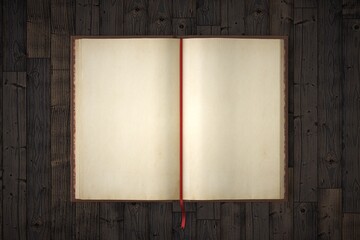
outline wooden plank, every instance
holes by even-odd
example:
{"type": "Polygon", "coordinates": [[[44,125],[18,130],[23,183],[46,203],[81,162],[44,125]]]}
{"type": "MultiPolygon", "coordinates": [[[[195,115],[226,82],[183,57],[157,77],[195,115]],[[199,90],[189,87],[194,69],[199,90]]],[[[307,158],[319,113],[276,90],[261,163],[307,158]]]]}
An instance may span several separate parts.
{"type": "Polygon", "coordinates": [[[89,240],[94,239],[99,239],[99,203],[89,202],[87,203],[76,203],[76,239],[85,239],[89,240]]]}
{"type": "Polygon", "coordinates": [[[98,35],[99,33],[99,0],[76,0],[76,34],[79,35],[98,35]]]}
{"type": "Polygon", "coordinates": [[[294,203],[294,239],[297,240],[308,240],[317,239],[317,224],[316,207],[316,203],[294,203]]]}
{"type": "MultiPolygon", "coordinates": [[[[197,209],[196,204],[195,202],[185,202],[185,208],[186,212],[196,212],[197,209]]],[[[174,201],[172,204],[172,210],[173,212],[177,212],[177,213],[181,212],[181,210],[180,206],[179,201],[174,201]]]]}
{"type": "Polygon", "coordinates": [[[124,0],[124,34],[127,35],[146,35],[148,31],[148,15],[147,11],[148,5],[148,0],[124,0]]]}
{"type": "Polygon", "coordinates": [[[246,239],[249,240],[253,240],[268,239],[269,237],[269,203],[246,203],[246,239]]]}
{"type": "Polygon", "coordinates": [[[171,35],[172,33],[172,20],[171,22],[172,14],[171,16],[172,10],[172,6],[171,1],[165,0],[149,0],[149,5],[148,9],[149,17],[149,34],[160,35],[171,35]]]}
{"type": "Polygon", "coordinates": [[[198,202],[197,205],[197,219],[220,219],[220,202],[198,202]]]}
{"type": "Polygon", "coordinates": [[[26,35],[27,42],[27,58],[46,58],[50,57],[50,0],[27,0],[27,37],[26,35]]]}
{"type": "MultiPolygon", "coordinates": [[[[87,203],[77,203],[75,212],[76,216],[76,239],[99,239],[99,226],[100,222],[99,217],[99,203],[93,202],[87,203]]],[[[76,0],[75,23],[75,33],[78,35],[99,35],[99,0],[76,0]]]]}
{"type": "Polygon", "coordinates": [[[245,31],[247,35],[265,35],[269,34],[270,27],[269,14],[269,0],[245,0],[245,31]]]}
{"type": "Polygon", "coordinates": [[[294,8],[316,8],[317,6],[317,0],[295,0],[294,3],[294,8]]]}
{"type": "Polygon", "coordinates": [[[126,203],[125,205],[124,216],[124,229],[125,239],[148,239],[150,235],[149,226],[149,204],[147,203],[126,203]]]}
{"type": "Polygon", "coordinates": [[[245,239],[246,220],[246,207],[245,203],[223,202],[221,205],[220,229],[221,231],[221,239],[231,239],[235,240],[240,239],[245,239]]]}
{"type": "Polygon", "coordinates": [[[343,213],[342,232],[342,239],[345,240],[355,240],[360,239],[360,214],[346,213],[344,215],[343,213]]]}
{"type": "Polygon", "coordinates": [[[319,213],[318,220],[318,239],[334,240],[341,239],[341,232],[342,234],[341,227],[342,216],[341,193],[341,189],[319,189],[318,209],[319,213]]]}
{"type": "Polygon", "coordinates": [[[176,240],[183,239],[197,239],[196,236],[196,229],[197,224],[196,217],[196,213],[192,212],[187,212],[186,215],[186,221],[185,230],[181,229],[181,213],[175,212],[173,214],[173,223],[172,230],[173,234],[172,239],[176,240]]]}
{"type": "Polygon", "coordinates": [[[26,72],[4,72],[2,85],[3,95],[3,106],[1,106],[3,113],[3,150],[2,161],[3,175],[2,206],[4,215],[3,219],[3,235],[4,239],[26,239],[26,151],[26,72]]]}
{"type": "Polygon", "coordinates": [[[27,149],[27,237],[30,239],[50,239],[51,218],[50,214],[51,208],[51,179],[50,156],[50,66],[50,59],[28,59],[27,62],[27,149]]]}
{"type": "Polygon", "coordinates": [[[360,18],[360,2],[357,0],[342,0],[342,10],[343,18],[352,18],[357,19],[355,18],[360,18]]]}
{"type": "Polygon", "coordinates": [[[284,202],[278,202],[270,203],[270,240],[284,240],[293,238],[293,217],[294,215],[293,210],[294,206],[293,199],[293,169],[289,167],[288,172],[288,200],[284,202]]]}
{"type": "Polygon", "coordinates": [[[294,56],[295,56],[294,63],[295,67],[294,72],[294,160],[294,202],[315,202],[317,199],[317,111],[317,13],[316,9],[295,9],[294,15],[295,23],[295,28],[294,45],[295,49],[294,56]]]}
{"type": "Polygon", "coordinates": [[[150,206],[150,239],[161,239],[165,240],[173,238],[172,237],[172,203],[151,203],[150,206]]]}
{"type": "Polygon", "coordinates": [[[75,35],[75,0],[55,0],[51,2],[51,69],[62,70],[69,70],[70,68],[69,62],[70,56],[70,35],[75,35]]]}
{"type": "Polygon", "coordinates": [[[124,0],[106,0],[104,1],[100,1],[100,35],[122,35],[123,33],[123,20],[124,0]]]}
{"type": "Polygon", "coordinates": [[[245,33],[245,0],[225,0],[221,1],[221,18],[220,22],[221,28],[221,34],[224,35],[244,35],[245,33]]]}
{"type": "Polygon", "coordinates": [[[173,0],[173,10],[172,14],[174,18],[191,18],[196,17],[196,1],[194,0],[173,0]]]}
{"type": "Polygon", "coordinates": [[[196,34],[196,30],[195,19],[191,18],[174,18],[172,19],[173,23],[173,33],[175,36],[194,35],[196,34]]]}
{"type": "Polygon", "coordinates": [[[124,203],[101,203],[100,206],[100,239],[109,240],[121,239],[125,239],[124,236],[124,203]]]}
{"type": "Polygon", "coordinates": [[[360,84],[359,80],[360,76],[359,70],[360,66],[359,52],[360,32],[360,19],[347,19],[343,21],[343,41],[344,79],[342,87],[343,91],[343,103],[342,107],[343,113],[343,153],[342,158],[343,170],[342,174],[343,198],[343,212],[349,212],[360,213],[360,150],[360,143],[359,139],[360,133],[360,84]]]}
{"type": "Polygon", "coordinates": [[[196,12],[197,22],[197,26],[202,25],[220,25],[220,1],[216,0],[198,0],[196,3],[197,10],[196,12]]]}
{"type": "MultiPolygon", "coordinates": [[[[53,34],[64,35],[74,35],[75,33],[75,16],[76,0],[51,0],[51,33],[53,34]]],[[[53,56],[51,52],[51,54],[51,59],[53,56]]]]}
{"type": "Polygon", "coordinates": [[[221,26],[197,26],[197,34],[200,35],[219,35],[221,34],[220,27],[221,26]]]}
{"type": "Polygon", "coordinates": [[[197,220],[197,238],[195,239],[204,239],[211,240],[220,239],[220,225],[219,220],[197,220]]]}
{"type": "Polygon", "coordinates": [[[293,8],[294,0],[282,1],[284,0],[274,0],[270,2],[270,34],[278,36],[288,36],[288,137],[288,166],[293,168],[294,164],[294,23],[294,13],[293,8]]]}
{"type": "Polygon", "coordinates": [[[58,70],[69,70],[70,68],[70,35],[60,34],[51,34],[51,69],[58,70]]]}
{"type": "Polygon", "coordinates": [[[7,30],[3,32],[3,72],[16,72],[14,71],[22,72],[26,72],[26,1],[18,0],[12,1],[3,1],[3,27],[7,30]]]}
{"type": "Polygon", "coordinates": [[[75,16],[76,0],[51,0],[51,50],[51,67],[52,71],[51,78],[51,158],[52,190],[51,205],[52,209],[51,216],[52,223],[51,228],[51,235],[53,239],[73,239],[77,236],[76,231],[76,205],[70,202],[70,121],[70,70],[69,72],[70,35],[74,35],[76,26],[75,23],[76,19],[75,16]]]}
{"type": "Polygon", "coordinates": [[[341,121],[341,93],[342,67],[341,44],[339,44],[341,40],[341,0],[333,1],[319,0],[318,17],[318,71],[319,76],[318,80],[318,138],[318,187],[323,188],[341,188],[341,121]]]}
{"type": "Polygon", "coordinates": [[[70,100],[70,93],[69,88],[70,80],[69,78],[70,74],[69,70],[52,70],[51,79],[51,174],[52,178],[51,183],[52,188],[51,195],[51,218],[52,224],[51,226],[52,238],[57,239],[71,239],[75,234],[75,205],[70,202],[70,127],[69,118],[70,120],[70,100]]]}

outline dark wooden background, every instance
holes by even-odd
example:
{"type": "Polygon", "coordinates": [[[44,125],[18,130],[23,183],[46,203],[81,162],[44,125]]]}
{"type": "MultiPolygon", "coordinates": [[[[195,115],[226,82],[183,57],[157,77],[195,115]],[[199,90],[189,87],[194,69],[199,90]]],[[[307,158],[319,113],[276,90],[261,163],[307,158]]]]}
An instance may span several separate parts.
{"type": "Polygon", "coordinates": [[[1,119],[0,130],[1,181],[2,189],[0,196],[1,208],[0,230],[2,239],[161,239],[316,239],[360,239],[360,4],[358,0],[254,0],[104,0],[0,0],[2,8],[0,12],[1,29],[0,92],[1,119]],[[289,144],[290,200],[285,203],[187,203],[187,225],[185,231],[180,230],[180,211],[178,203],[70,203],[69,126],[69,35],[85,35],[193,35],[198,34],[245,35],[289,35],[289,144]]]}

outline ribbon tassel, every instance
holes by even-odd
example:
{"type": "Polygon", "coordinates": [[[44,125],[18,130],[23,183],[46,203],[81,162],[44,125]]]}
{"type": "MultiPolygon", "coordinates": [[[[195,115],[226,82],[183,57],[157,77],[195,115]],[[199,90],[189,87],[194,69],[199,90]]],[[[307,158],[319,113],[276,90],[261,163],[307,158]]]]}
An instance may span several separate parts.
{"type": "Polygon", "coordinates": [[[179,197],[181,212],[181,228],[183,229],[185,228],[186,220],[186,215],[183,198],[183,40],[184,39],[180,38],[180,190],[179,197]]]}

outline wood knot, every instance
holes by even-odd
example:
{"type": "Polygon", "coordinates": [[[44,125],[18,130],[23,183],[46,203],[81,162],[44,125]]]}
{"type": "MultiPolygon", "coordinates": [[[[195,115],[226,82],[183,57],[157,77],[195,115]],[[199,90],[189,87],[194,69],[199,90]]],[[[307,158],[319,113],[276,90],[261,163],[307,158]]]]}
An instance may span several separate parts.
{"type": "Polygon", "coordinates": [[[356,24],[356,25],[353,26],[353,29],[356,30],[356,31],[360,29],[360,26],[356,24]]]}
{"type": "Polygon", "coordinates": [[[301,208],[300,211],[301,213],[305,213],[307,211],[303,208],[301,208]]]}
{"type": "Polygon", "coordinates": [[[180,24],[179,27],[180,29],[184,29],[184,25],[182,24],[180,24]]]}
{"type": "Polygon", "coordinates": [[[135,9],[135,12],[139,12],[140,10],[140,8],[139,7],[135,7],[134,11],[135,9]]]}
{"type": "Polygon", "coordinates": [[[160,17],[159,20],[161,22],[163,22],[165,19],[162,17],[160,17]]]}

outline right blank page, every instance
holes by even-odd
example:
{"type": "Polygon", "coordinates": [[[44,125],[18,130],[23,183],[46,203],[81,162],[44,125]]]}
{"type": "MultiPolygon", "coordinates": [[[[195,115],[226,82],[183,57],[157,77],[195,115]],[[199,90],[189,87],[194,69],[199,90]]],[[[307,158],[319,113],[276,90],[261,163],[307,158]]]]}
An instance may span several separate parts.
{"type": "Polygon", "coordinates": [[[284,39],[247,39],[225,38],[199,38],[197,39],[184,39],[183,44],[183,68],[184,116],[183,120],[184,148],[184,199],[188,200],[283,199],[285,190],[285,123],[285,107],[286,100],[284,76],[285,76],[284,39]]]}

